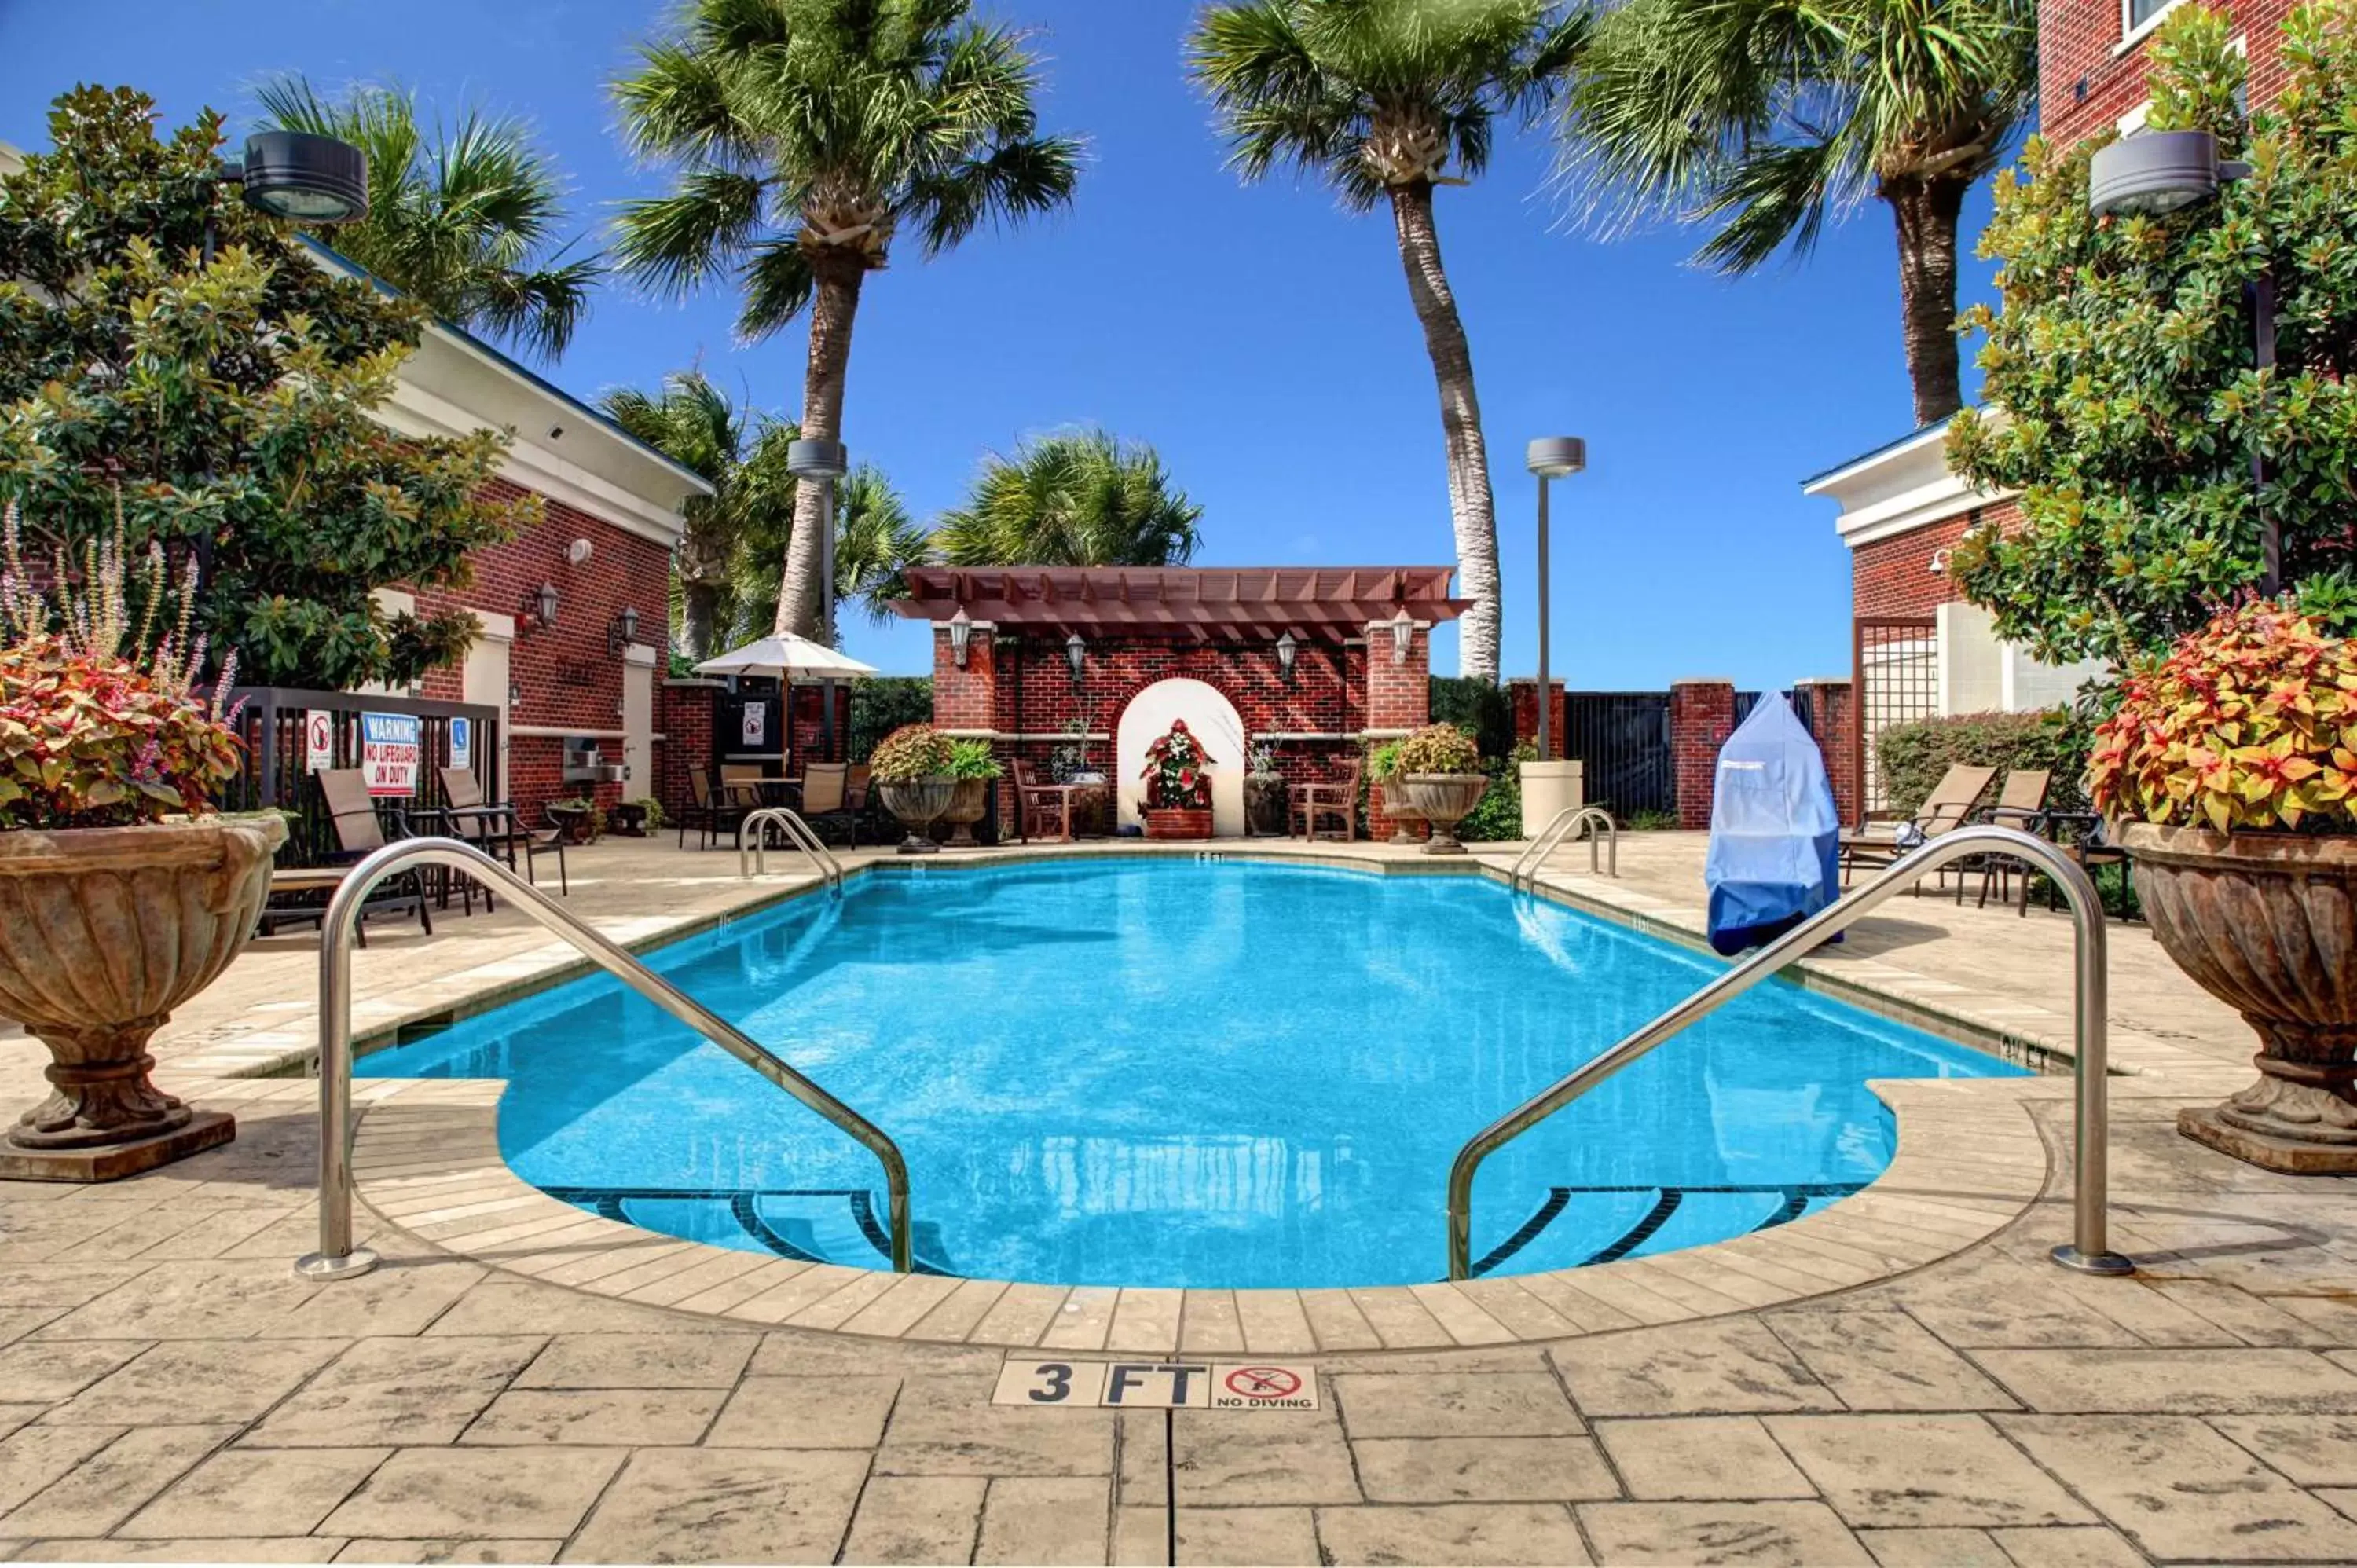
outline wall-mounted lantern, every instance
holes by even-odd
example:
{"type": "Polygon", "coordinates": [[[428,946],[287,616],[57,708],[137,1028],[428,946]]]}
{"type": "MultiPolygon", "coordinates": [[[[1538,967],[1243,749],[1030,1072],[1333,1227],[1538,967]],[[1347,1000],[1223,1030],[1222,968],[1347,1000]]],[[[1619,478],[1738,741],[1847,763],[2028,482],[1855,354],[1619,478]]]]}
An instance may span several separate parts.
{"type": "Polygon", "coordinates": [[[511,679],[508,693],[508,703],[511,709],[520,706],[522,694],[520,682],[511,679]]]}
{"type": "Polygon", "coordinates": [[[948,638],[955,665],[960,668],[965,668],[968,662],[970,646],[974,625],[962,606],[947,624],[948,638]]]}
{"type": "Polygon", "coordinates": [[[621,610],[609,628],[609,652],[619,656],[629,646],[637,641],[640,620],[639,612],[633,607],[626,607],[621,610]]]}
{"type": "Polygon", "coordinates": [[[558,591],[552,584],[544,584],[525,595],[522,603],[522,617],[536,629],[544,629],[554,626],[560,605],[558,591]]]}
{"type": "Polygon", "coordinates": [[[1295,671],[1298,644],[1288,628],[1279,636],[1275,645],[1283,678],[1288,682],[1292,681],[1295,671]]]}
{"type": "Polygon", "coordinates": [[[1076,630],[1069,636],[1065,645],[1066,656],[1073,685],[1077,690],[1082,683],[1087,645],[1076,630]]]}
{"type": "Polygon", "coordinates": [[[1392,638],[1394,664],[1405,664],[1415,628],[1415,623],[1403,607],[1394,618],[1384,623],[1392,638]]]}

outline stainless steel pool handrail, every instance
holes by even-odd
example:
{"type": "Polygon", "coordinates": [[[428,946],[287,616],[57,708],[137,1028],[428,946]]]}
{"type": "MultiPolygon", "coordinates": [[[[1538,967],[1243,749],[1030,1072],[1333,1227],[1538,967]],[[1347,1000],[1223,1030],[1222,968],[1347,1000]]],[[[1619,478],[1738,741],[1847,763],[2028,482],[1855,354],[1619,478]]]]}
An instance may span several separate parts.
{"type": "Polygon", "coordinates": [[[754,811],[739,822],[737,834],[740,880],[753,875],[766,875],[766,832],[754,834],[748,851],[746,830],[757,826],[778,825],[789,840],[811,862],[832,891],[841,892],[845,873],[840,862],[799,813],[788,808],[773,806],[754,811]],[[748,852],[751,857],[751,871],[747,870],[748,852]]]}
{"type": "MultiPolygon", "coordinates": [[[[1585,823],[1601,823],[1603,841],[1609,845],[1609,875],[1617,878],[1617,825],[1609,811],[1598,805],[1563,807],[1516,860],[1510,874],[1510,885],[1519,890],[1528,890],[1535,886],[1535,877],[1549,855],[1585,823]]],[[[1587,839],[1590,849],[1590,874],[1598,871],[1598,834],[1592,827],[1587,839]]]]}
{"type": "Polygon", "coordinates": [[[296,1273],[317,1281],[351,1277],[369,1272],[379,1262],[375,1254],[352,1243],[351,1101],[352,1056],[350,946],[362,907],[372,889],[389,876],[414,866],[445,865],[497,888],[511,904],[651,1002],[731,1054],[867,1147],[882,1164],[888,1187],[892,1268],[902,1274],[911,1271],[909,1176],[901,1151],[891,1137],[772,1052],[737,1030],[504,865],[471,845],[443,836],[403,840],[380,848],[356,865],[333,894],[322,920],[319,990],[319,1251],[297,1261],[296,1273]]]}
{"type": "Polygon", "coordinates": [[[1975,824],[1953,830],[1902,856],[1878,875],[1728,970],[1658,1017],[1472,1136],[1457,1155],[1448,1180],[1448,1279],[1460,1282],[1470,1276],[1470,1201],[1475,1175],[1485,1158],[1701,1018],[1756,985],[1938,868],[1970,854],[1997,853],[2029,862],[2054,879],[2067,898],[2074,926],[2075,1135],[2074,1240],[2051,1251],[2055,1262],[2081,1272],[2109,1275],[2133,1273],[2131,1261],[2109,1251],[2107,1237],[2107,993],[2106,934],[2099,895],[2083,868],[2060,847],[2016,829],[1975,824]]]}

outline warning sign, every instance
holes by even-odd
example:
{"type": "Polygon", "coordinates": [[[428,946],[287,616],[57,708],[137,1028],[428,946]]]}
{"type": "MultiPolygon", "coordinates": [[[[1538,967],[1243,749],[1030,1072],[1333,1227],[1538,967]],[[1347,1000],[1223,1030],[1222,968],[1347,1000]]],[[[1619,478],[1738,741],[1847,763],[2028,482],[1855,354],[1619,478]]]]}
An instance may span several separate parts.
{"type": "Polygon", "coordinates": [[[1242,1366],[1172,1362],[1012,1359],[1004,1364],[992,1403],[1039,1408],[1121,1409],[1312,1410],[1318,1408],[1314,1375],[1308,1367],[1274,1364],[1242,1366]]]}
{"type": "Polygon", "coordinates": [[[312,773],[333,768],[334,762],[335,714],[329,710],[310,710],[306,712],[306,773],[312,773]]]}
{"type": "Polygon", "coordinates": [[[407,797],[414,794],[421,751],[421,722],[415,715],[362,713],[362,765],[371,796],[407,797]]]}

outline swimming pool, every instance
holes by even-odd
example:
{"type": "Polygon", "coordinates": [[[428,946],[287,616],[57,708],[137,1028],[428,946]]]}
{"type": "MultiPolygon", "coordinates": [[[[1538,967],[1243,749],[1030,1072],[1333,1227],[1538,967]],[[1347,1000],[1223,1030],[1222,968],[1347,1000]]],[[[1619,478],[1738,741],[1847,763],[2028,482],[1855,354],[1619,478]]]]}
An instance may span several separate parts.
{"type": "MultiPolygon", "coordinates": [[[[1469,876],[1400,875],[1260,862],[1121,857],[966,869],[881,867],[853,878],[841,900],[807,897],[658,951],[652,966],[875,1121],[900,1143],[910,1167],[919,1266],[942,1273],[1049,1283],[1228,1287],[1410,1284],[1444,1273],[1446,1171],[1472,1132],[1689,993],[1719,966],[1680,948],[1469,876]]],[[[2010,1076],[2021,1069],[1788,985],[1754,989],[1489,1160],[1475,1190],[1474,1254],[1484,1272],[1516,1274],[1697,1245],[1799,1217],[1868,1183],[1891,1158],[1893,1122],[1863,1084],[1871,1078],[2010,1076]]],[[[363,1075],[505,1078],[500,1143],[519,1176],[583,1208],[694,1240],[866,1267],[885,1267],[882,1185],[874,1157],[830,1124],[607,977],[570,983],[362,1059],[363,1075]]]]}

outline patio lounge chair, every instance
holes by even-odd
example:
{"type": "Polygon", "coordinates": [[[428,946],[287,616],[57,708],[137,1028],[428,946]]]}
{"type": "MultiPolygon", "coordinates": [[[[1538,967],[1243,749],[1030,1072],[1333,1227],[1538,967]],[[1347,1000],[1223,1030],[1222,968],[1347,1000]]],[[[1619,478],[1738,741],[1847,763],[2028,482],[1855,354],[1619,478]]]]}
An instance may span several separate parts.
{"type": "Polygon", "coordinates": [[[1314,840],[1318,836],[1317,824],[1321,818],[1340,820],[1342,826],[1340,837],[1345,842],[1355,841],[1357,807],[1363,765],[1354,759],[1346,765],[1340,779],[1290,785],[1288,791],[1288,836],[1299,836],[1314,840]]]}
{"type": "Polygon", "coordinates": [[[1917,815],[1906,821],[1870,823],[1865,831],[1842,834],[1839,843],[1840,864],[1845,886],[1853,869],[1888,867],[1909,850],[1966,823],[1997,774],[1996,768],[1958,764],[1951,766],[1925,799],[1917,815]]]}
{"type": "MultiPolygon", "coordinates": [[[[518,869],[517,853],[522,850],[527,880],[536,885],[535,862],[542,855],[554,854],[557,861],[561,893],[569,897],[569,881],[564,855],[565,832],[556,826],[534,830],[522,825],[511,802],[487,802],[479,779],[470,769],[446,767],[438,771],[447,804],[435,813],[449,823],[457,836],[471,842],[495,858],[503,857],[511,870],[518,869]]],[[[487,908],[491,907],[486,888],[487,908]]]]}
{"type": "Polygon", "coordinates": [[[800,813],[814,832],[823,832],[825,824],[839,824],[848,831],[853,847],[859,843],[859,811],[851,800],[850,782],[851,768],[847,763],[808,763],[802,783],[800,813]]]}
{"type": "MultiPolygon", "coordinates": [[[[314,775],[327,808],[339,861],[356,861],[388,843],[361,768],[321,771],[314,775]]],[[[268,936],[283,923],[323,924],[327,899],[350,876],[350,865],[273,869],[270,892],[258,922],[260,933],[268,936]]],[[[382,883],[363,905],[355,939],[365,948],[365,921],[370,916],[414,911],[426,936],[433,934],[422,868],[414,867],[382,883]]]]}
{"type": "MultiPolygon", "coordinates": [[[[1981,813],[1981,821],[2043,835],[2051,770],[2018,768],[2008,770],[2000,785],[1996,801],[1981,813]]],[[[1997,887],[2000,902],[2008,901],[2010,878],[2018,871],[2027,879],[2029,869],[2012,855],[1994,854],[1976,857],[1965,865],[1982,872],[1982,885],[1977,906],[1986,908],[1992,886],[1997,887]]],[[[1960,905],[1964,882],[1960,875],[1955,897],[1960,905]]],[[[2028,888],[2024,884],[2024,913],[2028,888]]]]}
{"type": "Polygon", "coordinates": [[[692,800],[680,812],[678,844],[683,849],[685,833],[691,826],[700,829],[700,848],[708,848],[719,836],[733,833],[752,808],[741,802],[716,780],[712,768],[690,767],[687,771],[692,800]]]}
{"type": "Polygon", "coordinates": [[[1018,806],[1018,835],[1027,843],[1034,836],[1069,843],[1074,837],[1071,823],[1072,799],[1077,786],[1039,783],[1031,763],[1017,758],[1012,763],[1018,806]]]}

